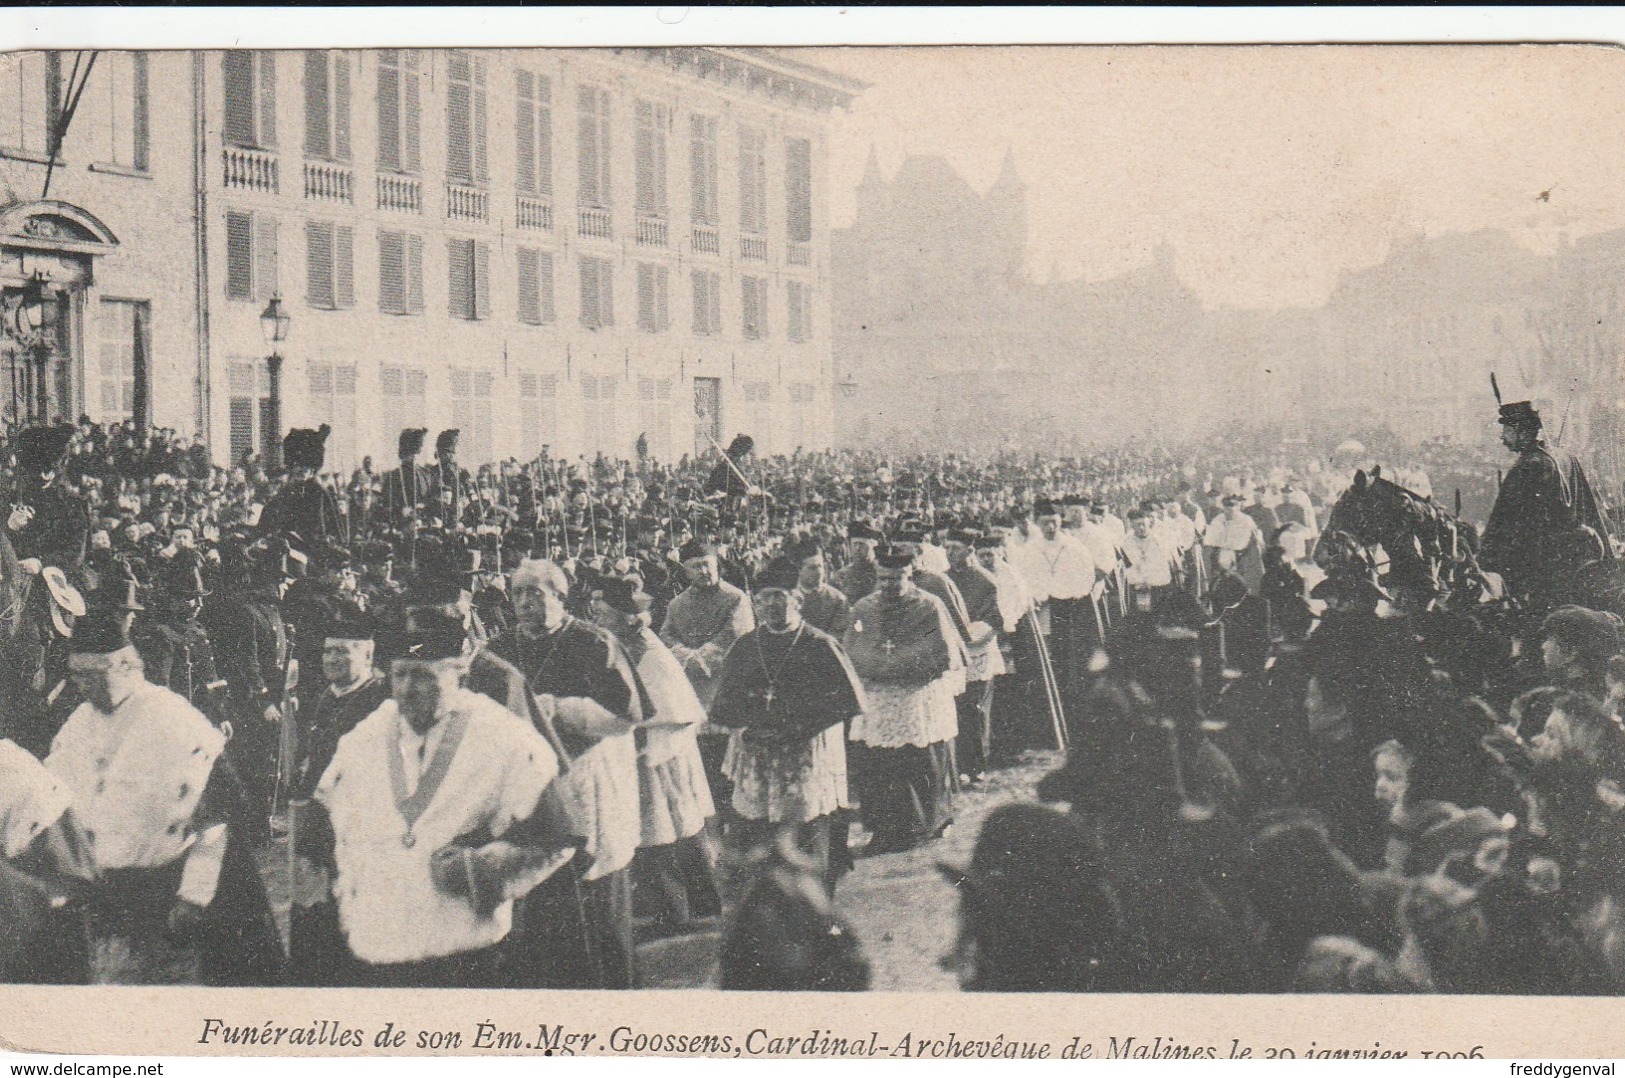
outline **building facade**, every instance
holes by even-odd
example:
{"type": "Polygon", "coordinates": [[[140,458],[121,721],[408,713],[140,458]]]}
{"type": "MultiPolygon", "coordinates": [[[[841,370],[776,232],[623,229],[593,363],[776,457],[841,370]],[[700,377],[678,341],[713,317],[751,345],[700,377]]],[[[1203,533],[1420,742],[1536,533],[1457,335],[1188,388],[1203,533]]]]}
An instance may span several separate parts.
{"type": "MultiPolygon", "coordinates": [[[[827,447],[831,436],[830,288],[825,163],[829,121],[862,85],[763,49],[637,49],[97,53],[87,81],[78,77],[91,54],[13,54],[0,57],[0,85],[19,88],[0,125],[0,285],[18,297],[41,272],[61,313],[51,334],[11,333],[11,351],[38,358],[49,335],[49,414],[115,420],[139,414],[156,426],[203,433],[220,463],[267,449],[282,428],[330,423],[329,467],[348,470],[367,454],[387,464],[402,426],[459,427],[465,460],[635,453],[670,461],[747,431],[767,453],[827,447]],[[259,322],[272,297],[279,297],[291,323],[275,364],[259,322]],[[53,165],[47,138],[82,80],[85,85],[53,165]]],[[[13,416],[12,385],[35,390],[25,365],[0,391],[13,416]]]]}

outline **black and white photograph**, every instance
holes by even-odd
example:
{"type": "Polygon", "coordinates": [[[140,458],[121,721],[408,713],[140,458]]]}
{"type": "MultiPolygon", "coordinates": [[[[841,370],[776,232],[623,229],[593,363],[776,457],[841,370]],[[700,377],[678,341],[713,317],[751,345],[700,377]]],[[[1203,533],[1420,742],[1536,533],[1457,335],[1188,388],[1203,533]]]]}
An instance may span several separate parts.
{"type": "Polygon", "coordinates": [[[1625,56],[1601,46],[892,47],[450,47],[39,50],[0,52],[0,976],[13,998],[69,986],[222,988],[1616,997],[1625,987],[1625,56]]]}

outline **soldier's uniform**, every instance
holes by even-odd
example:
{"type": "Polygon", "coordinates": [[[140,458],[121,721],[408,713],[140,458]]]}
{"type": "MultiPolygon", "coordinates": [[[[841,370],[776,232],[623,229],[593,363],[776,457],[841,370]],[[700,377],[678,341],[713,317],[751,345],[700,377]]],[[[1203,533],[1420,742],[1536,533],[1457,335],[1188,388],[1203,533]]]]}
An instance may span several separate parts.
{"type": "Polygon", "coordinates": [[[219,599],[212,633],[228,685],[229,713],[235,731],[226,753],[240,776],[253,808],[270,808],[276,781],[278,728],[264,716],[268,707],[281,707],[290,644],[288,631],[279,609],[277,589],[280,566],[273,552],[250,561],[251,580],[246,587],[228,589],[219,599]]]}

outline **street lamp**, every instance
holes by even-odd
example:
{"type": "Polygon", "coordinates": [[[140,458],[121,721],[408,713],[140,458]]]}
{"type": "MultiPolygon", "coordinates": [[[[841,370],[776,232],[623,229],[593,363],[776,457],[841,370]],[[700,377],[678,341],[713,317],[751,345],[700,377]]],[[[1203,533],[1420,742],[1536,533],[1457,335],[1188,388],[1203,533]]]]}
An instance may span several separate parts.
{"type": "MultiPolygon", "coordinates": [[[[33,367],[24,367],[32,386],[25,387],[21,397],[35,422],[43,424],[48,421],[49,403],[47,374],[51,352],[51,336],[56,327],[56,300],[44,272],[36,269],[18,296],[13,314],[17,342],[31,353],[33,367]]],[[[14,407],[17,394],[14,381],[14,407]]]]}
{"type": "Polygon", "coordinates": [[[282,467],[281,436],[281,370],[283,358],[278,348],[287,338],[291,320],[279,296],[274,294],[260,318],[262,334],[271,351],[268,357],[270,404],[266,425],[270,427],[268,449],[270,470],[277,471],[282,467]]]}

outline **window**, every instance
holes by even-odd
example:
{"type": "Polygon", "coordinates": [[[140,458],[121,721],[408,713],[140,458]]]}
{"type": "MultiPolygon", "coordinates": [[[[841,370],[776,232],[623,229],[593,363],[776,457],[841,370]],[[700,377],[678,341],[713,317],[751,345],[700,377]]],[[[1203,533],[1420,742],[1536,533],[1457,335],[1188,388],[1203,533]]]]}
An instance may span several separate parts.
{"type": "Polygon", "coordinates": [[[235,211],[226,211],[226,294],[228,299],[266,303],[279,292],[278,271],[278,221],[264,214],[235,211]]]}
{"type": "Polygon", "coordinates": [[[453,369],[449,371],[451,395],[452,426],[460,431],[470,459],[481,462],[493,460],[492,419],[493,373],[487,370],[467,370],[453,369]]]}
{"type": "Polygon", "coordinates": [[[580,312],[581,324],[589,329],[614,326],[613,305],[613,267],[611,261],[583,256],[580,260],[580,312]]]}
{"type": "Polygon", "coordinates": [[[554,281],[554,266],[552,253],[520,246],[517,253],[517,309],[520,322],[533,325],[550,324],[556,320],[554,281]]]}
{"type": "Polygon", "coordinates": [[[380,391],[382,398],[382,414],[390,418],[391,426],[427,426],[427,376],[421,369],[385,367],[380,370],[380,391]]]}
{"type": "Polygon", "coordinates": [[[421,236],[397,231],[379,230],[379,267],[380,273],[379,306],[381,312],[400,315],[421,314],[424,309],[423,282],[423,240],[421,236]]]}
{"type": "Polygon", "coordinates": [[[102,149],[101,162],[141,172],[149,171],[150,106],[149,101],[149,58],[146,52],[104,52],[99,62],[105,66],[105,75],[106,141],[102,149]]]}
{"type": "Polygon", "coordinates": [[[670,124],[670,110],[667,105],[640,99],[636,104],[636,212],[641,215],[664,218],[668,215],[667,180],[668,165],[667,136],[670,124]]]}
{"type": "Polygon", "coordinates": [[[264,459],[270,458],[280,433],[274,430],[270,421],[271,402],[268,366],[264,360],[233,357],[228,361],[227,368],[230,454],[233,466],[239,464],[249,455],[257,453],[264,459]]]}
{"type": "Polygon", "coordinates": [[[447,61],[448,73],[447,97],[448,125],[447,175],[452,181],[469,186],[483,186],[487,181],[487,140],[486,59],[468,50],[450,50],[447,61]]]}
{"type": "Polygon", "coordinates": [[[517,162],[516,183],[519,193],[536,197],[550,197],[553,191],[552,172],[552,148],[551,81],[546,77],[520,69],[517,74],[517,162]]]}
{"type": "Polygon", "coordinates": [[[763,130],[741,126],[739,133],[739,153],[740,227],[743,232],[760,236],[766,229],[766,138],[763,130]]]}
{"type": "Polygon", "coordinates": [[[690,119],[691,211],[694,225],[716,227],[720,222],[718,203],[718,121],[716,117],[692,115],[690,119]]]}
{"type": "Polygon", "coordinates": [[[612,378],[583,375],[580,380],[582,400],[582,419],[583,451],[587,453],[603,452],[616,456],[618,447],[617,382],[612,378]]]}
{"type": "Polygon", "coordinates": [[[790,243],[810,243],[812,234],[812,198],[811,143],[809,139],[792,138],[786,140],[787,237],[790,243]]]}
{"type": "Polygon", "coordinates": [[[308,159],[335,162],[349,162],[351,154],[351,58],[348,53],[336,50],[309,50],[304,53],[305,91],[305,155],[308,159]]]}
{"type": "Polygon", "coordinates": [[[747,339],[764,339],[767,335],[767,279],[745,276],[742,280],[742,324],[743,336],[747,339]]]}
{"type": "Polygon", "coordinates": [[[448,240],[449,289],[449,313],[454,317],[466,320],[484,320],[491,318],[490,297],[490,255],[488,242],[469,239],[453,238],[448,240]]]}
{"type": "Polygon", "coordinates": [[[638,381],[640,432],[646,436],[651,457],[658,461],[665,461],[671,459],[671,405],[672,383],[671,379],[655,379],[640,377],[638,381]]]}
{"type": "Polygon", "coordinates": [[[783,426],[788,435],[788,442],[783,448],[791,452],[811,446],[816,433],[815,386],[810,383],[793,383],[788,386],[789,422],[783,426]]]}
{"type": "Polygon", "coordinates": [[[542,375],[536,372],[521,370],[519,374],[520,404],[520,450],[526,459],[533,459],[539,455],[543,446],[551,446],[556,438],[557,426],[557,378],[552,375],[542,375]]]}
{"type": "Polygon", "coordinates": [[[385,49],[379,52],[376,95],[377,111],[378,167],[380,171],[413,174],[421,172],[421,51],[385,49]]]}
{"type": "Polygon", "coordinates": [[[811,305],[811,289],[806,283],[798,281],[789,281],[786,286],[787,300],[787,334],[790,341],[800,343],[811,339],[812,318],[811,305]]]}
{"type": "Polygon", "coordinates": [[[96,385],[86,396],[93,417],[97,422],[115,422],[133,418],[135,414],[138,371],[146,371],[149,342],[150,305],[146,302],[104,299],[98,306],[96,385]]]}
{"type": "Polygon", "coordinates": [[[224,137],[229,144],[244,147],[269,149],[276,145],[276,53],[271,51],[253,52],[242,50],[229,50],[224,55],[224,137]]]}
{"type": "Polygon", "coordinates": [[[720,309],[720,275],[715,272],[696,270],[691,273],[693,297],[693,332],[699,336],[711,336],[720,335],[722,331],[720,309]]]}
{"type": "Polygon", "coordinates": [[[311,424],[328,423],[332,430],[326,449],[324,472],[349,473],[359,464],[356,445],[358,416],[356,390],[357,372],[355,364],[338,364],[313,361],[307,365],[308,380],[308,419],[311,424]]]}
{"type": "Polygon", "coordinates": [[[578,200],[581,207],[611,209],[611,179],[610,162],[612,146],[610,123],[610,96],[607,90],[585,86],[578,88],[578,200]]]}
{"type": "Polygon", "coordinates": [[[48,136],[58,117],[62,91],[60,60],[57,53],[31,52],[0,55],[0,103],[0,147],[44,160],[49,149],[48,136]]]}
{"type": "Polygon", "coordinates": [[[640,330],[651,333],[662,332],[669,328],[669,270],[666,266],[639,262],[637,266],[638,288],[638,325],[640,330]]]}
{"type": "Polygon", "coordinates": [[[354,307],[354,231],[352,226],[316,221],[306,221],[307,258],[307,302],[311,307],[321,309],[348,309],[354,307]]]}

